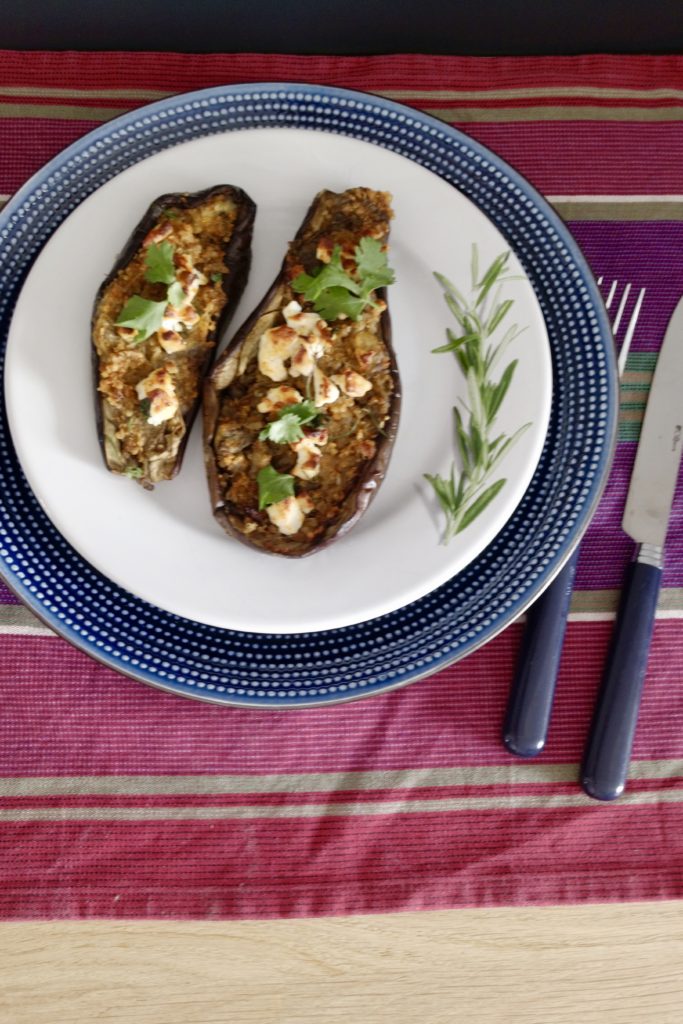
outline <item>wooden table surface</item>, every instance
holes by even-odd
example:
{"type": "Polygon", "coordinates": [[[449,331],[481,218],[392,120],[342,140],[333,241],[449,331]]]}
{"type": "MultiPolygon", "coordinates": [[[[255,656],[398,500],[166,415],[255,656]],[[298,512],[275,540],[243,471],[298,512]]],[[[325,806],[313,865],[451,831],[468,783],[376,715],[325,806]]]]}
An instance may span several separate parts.
{"type": "Polygon", "coordinates": [[[552,908],[446,911],[331,919],[258,922],[78,922],[10,923],[0,926],[0,1021],[4,1024],[134,1024],[371,1024],[453,1024],[646,1024],[680,1024],[683,1019],[683,901],[552,908]]]}

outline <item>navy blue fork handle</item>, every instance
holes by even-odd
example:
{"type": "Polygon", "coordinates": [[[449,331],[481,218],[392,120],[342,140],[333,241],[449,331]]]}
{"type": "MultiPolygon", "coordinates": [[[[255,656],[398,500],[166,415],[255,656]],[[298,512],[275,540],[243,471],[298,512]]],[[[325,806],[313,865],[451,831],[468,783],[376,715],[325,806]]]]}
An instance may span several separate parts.
{"type": "Polygon", "coordinates": [[[557,678],[579,554],[578,547],[564,567],[529,610],[519,658],[511,689],[503,733],[504,744],[510,752],[521,757],[532,757],[540,753],[545,745],[554,698],[557,678]]]}
{"type": "Polygon", "coordinates": [[[590,730],[581,770],[581,785],[588,795],[599,800],[613,800],[624,792],[640,704],[662,575],[662,567],[637,561],[631,565],[623,591],[609,655],[590,730]]]}

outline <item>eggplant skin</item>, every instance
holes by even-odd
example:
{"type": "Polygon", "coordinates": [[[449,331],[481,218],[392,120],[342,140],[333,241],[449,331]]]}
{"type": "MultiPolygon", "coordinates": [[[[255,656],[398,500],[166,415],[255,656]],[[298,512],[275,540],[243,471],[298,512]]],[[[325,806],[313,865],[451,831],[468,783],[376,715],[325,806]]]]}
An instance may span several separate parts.
{"type": "Polygon", "coordinates": [[[326,436],[314,457],[318,462],[316,473],[309,478],[299,460],[307,458],[288,445],[258,438],[261,431],[282,410],[263,408],[280,397],[276,389],[283,388],[284,405],[298,400],[287,388],[319,405],[314,375],[301,369],[294,354],[275,375],[265,366],[261,340],[266,331],[288,325],[284,309],[293,301],[300,305],[304,317],[314,309],[290,284],[303,271],[314,274],[336,244],[349,259],[360,239],[370,236],[387,245],[392,211],[390,194],[359,187],[339,193],[324,190],[315,197],[293,242],[289,246],[280,273],[258,307],[240,328],[205,380],[203,404],[205,465],[213,514],[228,535],[265,553],[300,558],[317,552],[346,534],[366,511],[386,474],[398,426],[401,398],[400,378],[391,340],[391,326],[385,288],[373,293],[375,308],[366,307],[358,321],[341,318],[321,324],[324,348],[313,364],[326,379],[338,383],[338,396],[320,407],[320,420],[312,425],[311,438],[319,428],[326,436]],[[282,531],[280,519],[272,520],[273,509],[259,509],[258,472],[269,465],[278,472],[294,476],[295,499],[305,511],[282,531]],[[364,381],[365,392],[345,387],[349,373],[364,381]]]}
{"type": "Polygon", "coordinates": [[[256,205],[242,189],[229,185],[218,185],[198,192],[166,194],[156,198],[135,228],[125,248],[96,294],[92,318],[91,341],[97,431],[105,464],[112,473],[132,478],[149,490],[159,481],[170,480],[179,472],[189,434],[200,405],[203,380],[211,365],[219,342],[244,290],[251,263],[251,244],[256,205]],[[138,343],[115,325],[126,302],[135,294],[154,301],[165,300],[167,285],[145,280],[145,254],[151,241],[171,242],[178,280],[188,282],[187,274],[197,272],[189,313],[161,343],[161,331],[138,343]],[[141,401],[138,385],[158,369],[172,382],[175,408],[171,417],[152,425],[149,404],[141,401]]]}

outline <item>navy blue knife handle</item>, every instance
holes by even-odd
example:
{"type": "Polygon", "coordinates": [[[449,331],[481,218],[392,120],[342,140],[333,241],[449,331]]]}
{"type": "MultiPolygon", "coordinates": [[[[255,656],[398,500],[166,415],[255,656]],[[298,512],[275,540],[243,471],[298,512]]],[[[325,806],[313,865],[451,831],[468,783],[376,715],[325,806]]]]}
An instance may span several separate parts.
{"type": "Polygon", "coordinates": [[[660,567],[638,561],[631,565],[621,600],[609,655],[591,727],[581,770],[581,783],[587,795],[600,800],[611,800],[620,796],[625,787],[654,623],[662,572],[660,567]]]}
{"type": "Polygon", "coordinates": [[[504,744],[510,752],[521,757],[537,756],[545,745],[554,698],[557,678],[579,554],[578,547],[557,576],[529,609],[522,645],[511,690],[503,732],[504,744]]]}

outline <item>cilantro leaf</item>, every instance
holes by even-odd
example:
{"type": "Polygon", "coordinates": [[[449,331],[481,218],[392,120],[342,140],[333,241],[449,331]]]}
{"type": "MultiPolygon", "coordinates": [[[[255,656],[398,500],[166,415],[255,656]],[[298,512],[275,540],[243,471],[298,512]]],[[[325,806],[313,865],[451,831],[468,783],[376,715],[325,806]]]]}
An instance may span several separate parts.
{"type": "Polygon", "coordinates": [[[386,255],[379,240],[369,237],[363,237],[355,248],[356,271],[353,277],[343,269],[341,247],[335,246],[329,263],[325,264],[314,274],[301,273],[291,283],[294,290],[303,296],[306,302],[313,304],[315,310],[323,319],[330,321],[345,317],[357,320],[367,305],[373,305],[371,294],[377,288],[393,283],[395,279],[393,271],[388,267],[386,255]]]}
{"type": "Polygon", "coordinates": [[[166,300],[157,302],[145,299],[138,295],[134,295],[125,304],[115,325],[136,329],[137,333],[136,341],[140,342],[145,340],[161,328],[165,310],[167,304],[166,300]]]}
{"type": "Polygon", "coordinates": [[[289,474],[280,474],[269,464],[258,472],[257,479],[259,490],[259,509],[263,509],[272,504],[276,504],[286,498],[294,495],[294,477],[289,474]]]}
{"type": "Polygon", "coordinates": [[[175,280],[176,273],[173,260],[174,246],[166,240],[159,244],[153,243],[148,247],[145,258],[146,269],[145,274],[146,280],[152,283],[172,284],[175,280]]]}
{"type": "Polygon", "coordinates": [[[315,310],[326,321],[333,321],[345,317],[356,321],[360,316],[367,303],[362,297],[351,296],[344,288],[333,288],[325,291],[315,306],[315,310]]]}
{"type": "Polygon", "coordinates": [[[179,282],[175,281],[170,286],[167,295],[168,301],[173,308],[180,309],[187,304],[187,296],[179,282]]]}
{"type": "Polygon", "coordinates": [[[269,439],[276,443],[291,443],[299,440],[304,436],[301,427],[301,422],[298,417],[290,413],[287,413],[268,424],[259,434],[259,439],[264,440],[269,439]]]}
{"type": "Polygon", "coordinates": [[[306,400],[300,403],[287,406],[280,410],[275,420],[271,422],[260,432],[259,437],[262,441],[268,439],[276,443],[291,443],[300,440],[304,435],[302,426],[318,418],[320,412],[310,400],[306,400]]]}
{"type": "Polygon", "coordinates": [[[388,266],[386,253],[378,240],[370,237],[363,237],[360,241],[355,250],[358,273],[362,282],[364,294],[377,288],[392,284],[396,280],[393,270],[388,266]]]}
{"type": "Polygon", "coordinates": [[[292,283],[294,289],[304,295],[306,301],[315,302],[325,290],[335,287],[341,287],[354,294],[359,294],[360,290],[359,286],[346,272],[343,268],[341,260],[341,246],[335,246],[329,263],[323,265],[319,272],[313,276],[304,273],[299,275],[292,283]]]}

